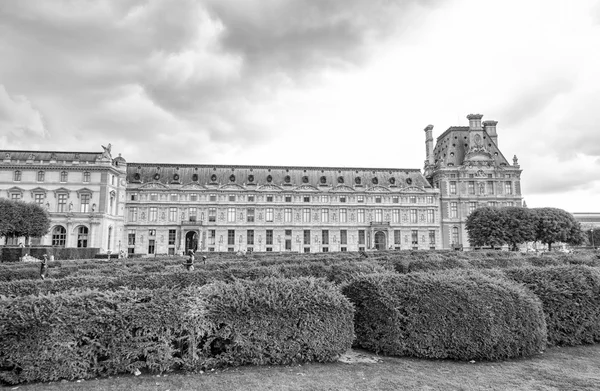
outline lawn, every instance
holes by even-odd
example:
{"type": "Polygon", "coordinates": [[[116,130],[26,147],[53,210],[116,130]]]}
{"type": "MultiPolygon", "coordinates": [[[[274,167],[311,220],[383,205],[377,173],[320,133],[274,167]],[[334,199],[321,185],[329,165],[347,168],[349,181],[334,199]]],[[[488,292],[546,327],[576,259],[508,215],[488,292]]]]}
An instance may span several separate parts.
{"type": "Polygon", "coordinates": [[[366,356],[375,359],[376,363],[355,363],[309,364],[298,366],[262,367],[239,367],[194,374],[172,373],[165,376],[149,375],[102,378],[92,380],[21,385],[7,388],[27,391],[114,390],[140,391],[151,390],[163,391],[196,390],[350,390],[558,390],[600,390],[600,344],[574,347],[552,348],[537,356],[525,359],[494,362],[460,362],[441,360],[426,360],[406,358],[366,356]]]}

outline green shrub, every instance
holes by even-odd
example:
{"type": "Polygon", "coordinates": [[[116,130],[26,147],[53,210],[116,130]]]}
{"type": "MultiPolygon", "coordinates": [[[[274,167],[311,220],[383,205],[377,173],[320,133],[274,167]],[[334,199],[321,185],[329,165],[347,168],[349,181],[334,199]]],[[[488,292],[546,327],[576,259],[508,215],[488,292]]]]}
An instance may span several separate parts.
{"type": "Polygon", "coordinates": [[[542,268],[531,267],[523,268],[513,268],[504,270],[505,275],[512,280],[522,283],[540,298],[543,305],[548,331],[548,342],[552,345],[575,345],[600,342],[600,271],[596,268],[579,265],[565,265],[561,266],[542,268]]]}
{"type": "Polygon", "coordinates": [[[152,372],[163,372],[180,368],[189,369],[209,368],[228,365],[259,364],[283,364],[313,361],[324,362],[333,360],[350,347],[353,339],[353,307],[334,285],[321,280],[307,278],[293,279],[270,279],[256,281],[238,281],[228,284],[221,282],[199,288],[163,288],[155,290],[134,290],[69,292],[53,295],[0,298],[0,381],[12,384],[24,382],[84,378],[145,370],[152,372]]]}
{"type": "Polygon", "coordinates": [[[321,280],[310,278],[286,279],[269,278],[253,281],[236,281],[232,283],[217,282],[200,288],[207,310],[205,314],[206,322],[214,327],[215,332],[207,341],[215,355],[210,362],[211,366],[230,365],[246,365],[287,364],[312,361],[323,362],[333,361],[350,347],[354,338],[353,327],[353,307],[334,285],[321,280]]]}
{"type": "Polygon", "coordinates": [[[380,353],[391,355],[427,358],[448,358],[462,360],[494,360],[533,355],[544,349],[546,340],[546,328],[541,304],[535,296],[523,288],[508,281],[487,277],[474,271],[464,273],[414,273],[402,275],[371,275],[359,277],[341,290],[356,307],[355,319],[356,345],[380,353]]]}

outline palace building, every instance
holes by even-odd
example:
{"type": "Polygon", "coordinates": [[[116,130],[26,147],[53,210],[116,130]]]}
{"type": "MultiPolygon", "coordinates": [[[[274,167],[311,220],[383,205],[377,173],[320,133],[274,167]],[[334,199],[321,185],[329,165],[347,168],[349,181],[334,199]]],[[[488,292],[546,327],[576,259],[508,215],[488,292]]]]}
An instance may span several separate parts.
{"type": "Polygon", "coordinates": [[[48,210],[52,222],[49,234],[31,243],[68,247],[97,247],[103,252],[125,251],[130,254],[179,254],[190,249],[199,251],[320,252],[398,249],[450,249],[469,245],[463,222],[471,211],[482,205],[502,206],[521,205],[520,168],[515,157],[511,166],[499,150],[495,121],[481,122],[482,115],[468,115],[469,127],[451,127],[439,136],[434,146],[431,124],[425,128],[426,158],[424,169],[323,167],[309,167],[142,163],[128,162],[121,156],[112,158],[110,143],[102,152],[0,151],[0,196],[39,204],[48,210]]]}

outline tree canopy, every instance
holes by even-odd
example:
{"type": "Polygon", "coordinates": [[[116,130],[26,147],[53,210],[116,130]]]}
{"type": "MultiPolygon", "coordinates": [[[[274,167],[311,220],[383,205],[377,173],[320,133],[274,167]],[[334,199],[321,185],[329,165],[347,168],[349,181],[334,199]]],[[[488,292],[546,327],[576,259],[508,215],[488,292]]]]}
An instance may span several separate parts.
{"type": "Polygon", "coordinates": [[[502,208],[490,207],[483,207],[477,209],[470,214],[466,222],[466,228],[468,232],[470,245],[474,247],[491,246],[492,248],[508,244],[515,250],[519,244],[532,241],[539,241],[548,245],[550,250],[553,243],[561,242],[573,245],[581,244],[586,239],[579,223],[571,214],[561,209],[553,208],[539,208],[531,209],[520,207],[506,207],[502,208]]]}
{"type": "Polygon", "coordinates": [[[16,201],[5,199],[0,199],[0,237],[24,237],[27,239],[31,237],[41,237],[48,233],[50,226],[50,220],[46,211],[39,205],[32,203],[27,203],[20,201],[16,201]]]}

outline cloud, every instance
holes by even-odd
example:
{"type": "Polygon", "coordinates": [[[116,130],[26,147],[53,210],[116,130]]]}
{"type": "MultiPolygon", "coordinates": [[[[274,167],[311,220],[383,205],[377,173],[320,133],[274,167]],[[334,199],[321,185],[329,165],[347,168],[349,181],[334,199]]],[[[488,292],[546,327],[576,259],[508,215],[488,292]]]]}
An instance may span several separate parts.
{"type": "Polygon", "coordinates": [[[32,139],[39,139],[47,137],[47,132],[41,112],[34,108],[32,104],[27,97],[18,95],[10,96],[4,86],[0,84],[0,135],[3,139],[12,141],[32,139]]]}

